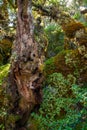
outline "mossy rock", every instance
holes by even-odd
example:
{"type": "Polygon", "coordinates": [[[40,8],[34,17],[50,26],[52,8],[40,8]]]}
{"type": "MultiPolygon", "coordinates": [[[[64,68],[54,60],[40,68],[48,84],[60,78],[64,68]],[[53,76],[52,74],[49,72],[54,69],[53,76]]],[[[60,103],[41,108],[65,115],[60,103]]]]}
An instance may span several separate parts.
{"type": "Polygon", "coordinates": [[[65,50],[61,52],[55,56],[51,58],[45,62],[44,72],[45,76],[47,76],[51,74],[56,72],[58,73],[62,73],[65,77],[69,74],[71,74],[75,76],[79,82],[87,82],[87,66],[86,68],[87,64],[87,59],[83,57],[85,56],[83,55],[81,55],[78,50],[78,49],[74,50],[65,50]]]}
{"type": "Polygon", "coordinates": [[[73,21],[65,25],[63,25],[63,30],[64,30],[67,37],[72,38],[75,36],[75,32],[78,30],[83,29],[85,29],[85,27],[82,23],[75,21],[73,21]]]}
{"type": "Polygon", "coordinates": [[[46,76],[56,72],[61,73],[64,75],[69,75],[67,74],[71,73],[72,69],[72,67],[68,67],[70,66],[66,64],[65,61],[65,55],[70,52],[72,51],[70,50],[66,50],[64,51],[63,51],[59,53],[55,56],[49,59],[45,62],[45,66],[44,71],[46,76]]]}

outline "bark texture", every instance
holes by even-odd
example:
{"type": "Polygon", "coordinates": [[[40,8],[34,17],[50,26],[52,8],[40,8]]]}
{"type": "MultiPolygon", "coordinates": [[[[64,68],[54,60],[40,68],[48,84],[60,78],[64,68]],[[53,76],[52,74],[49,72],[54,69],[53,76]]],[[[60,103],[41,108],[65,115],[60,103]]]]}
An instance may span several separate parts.
{"type": "MultiPolygon", "coordinates": [[[[9,114],[19,115],[20,117],[21,118],[17,121],[16,121],[14,126],[11,125],[10,130],[11,130],[11,126],[13,130],[14,129],[18,130],[25,125],[26,122],[29,117],[29,115],[31,111],[34,107],[35,106],[41,103],[42,97],[41,86],[43,79],[42,71],[41,71],[40,67],[43,63],[42,57],[38,52],[38,44],[34,41],[33,36],[33,26],[31,10],[31,0],[17,0],[18,9],[17,16],[17,30],[16,39],[14,43],[13,48],[11,62],[11,66],[9,76],[9,83],[8,92],[10,93],[11,99],[9,114]]],[[[9,129],[8,127],[7,130],[9,129]]]]}

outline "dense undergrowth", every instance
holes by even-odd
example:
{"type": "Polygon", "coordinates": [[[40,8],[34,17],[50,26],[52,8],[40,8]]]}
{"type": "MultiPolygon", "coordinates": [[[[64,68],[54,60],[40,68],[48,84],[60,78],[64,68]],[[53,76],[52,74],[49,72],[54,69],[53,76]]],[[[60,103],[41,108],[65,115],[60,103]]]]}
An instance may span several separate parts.
{"type": "Polygon", "coordinates": [[[43,100],[41,105],[38,111],[32,113],[28,123],[29,127],[28,126],[29,130],[86,130],[87,128],[87,44],[87,40],[86,38],[87,34],[85,30],[86,29],[80,22],[76,22],[72,23],[71,21],[64,29],[67,37],[65,37],[65,45],[65,49],[61,51],[56,55],[55,56],[50,58],[45,62],[44,73],[45,77],[46,77],[43,89],[43,100]],[[69,42],[73,42],[76,46],[74,46],[70,48],[69,43],[69,42]]]}
{"type": "MultiPolygon", "coordinates": [[[[82,85],[77,85],[77,78],[71,74],[66,75],[68,76],[64,76],[62,75],[64,74],[55,72],[48,75],[45,81],[45,84],[43,88],[43,101],[40,107],[38,112],[35,113],[35,112],[32,113],[28,123],[28,126],[29,130],[86,130],[87,126],[87,83],[85,83],[82,85]]],[[[0,114],[0,129],[4,130],[4,122],[6,114],[6,108],[5,110],[7,100],[5,96],[6,93],[5,92],[1,86],[0,89],[0,107],[1,105],[0,114]]],[[[0,85],[2,84],[3,80],[7,75],[8,71],[10,65],[8,63],[7,65],[1,66],[0,69],[0,85]]],[[[54,61],[52,57],[51,60],[46,61],[46,65],[48,62],[51,66],[50,62],[54,61]]]]}
{"type": "Polygon", "coordinates": [[[77,85],[76,82],[76,78],[72,75],[71,74],[66,77],[65,77],[60,73],[54,73],[50,75],[47,80],[47,85],[43,90],[43,101],[41,105],[38,113],[32,113],[31,115],[31,119],[30,119],[32,123],[31,122],[30,130],[33,130],[35,127],[36,129],[34,130],[86,130],[87,126],[87,105],[87,90],[86,86],[82,86],[82,87],[77,85]]]}

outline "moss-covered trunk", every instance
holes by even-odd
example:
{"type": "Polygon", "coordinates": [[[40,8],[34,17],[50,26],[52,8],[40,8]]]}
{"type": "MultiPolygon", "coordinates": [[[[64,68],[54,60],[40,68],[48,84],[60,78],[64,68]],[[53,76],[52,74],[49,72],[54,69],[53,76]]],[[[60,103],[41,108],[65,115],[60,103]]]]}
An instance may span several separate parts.
{"type": "Polygon", "coordinates": [[[31,5],[31,0],[17,0],[18,9],[17,16],[17,26],[16,39],[14,43],[13,48],[11,62],[11,66],[9,76],[9,85],[7,91],[10,94],[11,98],[9,105],[8,119],[6,119],[6,130],[11,130],[15,129],[16,130],[21,128],[25,126],[26,123],[28,118],[31,111],[34,107],[35,106],[41,103],[41,85],[43,80],[43,76],[41,70],[40,71],[40,66],[43,62],[41,58],[41,55],[39,55],[38,50],[38,44],[34,41],[33,36],[33,26],[32,22],[31,5]],[[20,119],[15,119],[18,118],[20,119]],[[11,118],[13,119],[10,119],[11,118]]]}

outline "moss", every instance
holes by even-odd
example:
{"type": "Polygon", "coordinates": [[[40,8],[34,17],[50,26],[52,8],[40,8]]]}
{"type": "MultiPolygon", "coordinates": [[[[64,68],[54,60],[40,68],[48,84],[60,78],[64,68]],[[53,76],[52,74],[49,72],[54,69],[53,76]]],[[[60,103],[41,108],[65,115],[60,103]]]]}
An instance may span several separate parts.
{"type": "Polygon", "coordinates": [[[79,22],[73,21],[67,24],[68,25],[63,25],[63,29],[67,36],[71,38],[73,38],[75,34],[76,31],[82,29],[84,29],[85,28],[83,24],[79,22]]]}
{"type": "Polygon", "coordinates": [[[70,52],[72,51],[70,50],[65,50],[59,53],[54,57],[53,57],[46,61],[44,71],[45,69],[45,72],[46,76],[56,72],[61,73],[64,75],[66,75],[72,72],[72,70],[73,72],[72,67],[68,66],[65,62],[65,55],[70,52]]]}
{"type": "Polygon", "coordinates": [[[65,76],[68,76],[66,75],[71,74],[75,76],[79,82],[87,82],[87,66],[86,68],[87,64],[86,66],[87,63],[85,58],[84,55],[81,55],[78,50],[78,49],[74,50],[67,50],[63,51],[55,56],[56,57],[53,57],[46,61],[44,70],[45,72],[45,76],[47,76],[53,73],[58,72],[56,73],[61,73],[65,76]]]}
{"type": "Polygon", "coordinates": [[[0,86],[2,83],[4,78],[7,76],[10,65],[11,64],[7,64],[0,67],[0,86]]]}
{"type": "Polygon", "coordinates": [[[84,53],[83,55],[79,53],[79,52],[78,48],[77,50],[72,51],[72,53],[66,58],[72,60],[70,61],[68,60],[67,65],[68,63],[68,65],[73,67],[73,74],[77,77],[80,82],[87,82],[87,67],[86,63],[87,64],[85,56],[84,58],[84,53]]]}
{"type": "Polygon", "coordinates": [[[84,36],[82,36],[79,38],[77,38],[77,41],[79,45],[80,46],[85,45],[83,46],[87,47],[87,35],[84,34],[84,36]]]}
{"type": "Polygon", "coordinates": [[[1,40],[0,43],[1,44],[5,45],[6,46],[11,47],[12,46],[12,42],[7,38],[5,38],[1,40]]]}
{"type": "Polygon", "coordinates": [[[1,54],[3,58],[3,61],[5,64],[8,60],[11,54],[12,43],[10,39],[6,38],[5,38],[1,40],[0,41],[0,54],[1,54]]]}
{"type": "Polygon", "coordinates": [[[57,55],[56,55],[54,59],[55,59],[54,62],[55,67],[57,72],[60,73],[61,73],[65,76],[71,73],[72,73],[73,70],[71,65],[70,67],[67,63],[66,65],[65,59],[66,61],[65,56],[70,53],[71,53],[71,50],[67,50],[63,51],[57,55]]]}
{"type": "Polygon", "coordinates": [[[52,74],[55,70],[54,61],[54,57],[53,57],[49,59],[45,62],[44,72],[45,76],[52,74]]]}
{"type": "MultiPolygon", "coordinates": [[[[20,116],[19,115],[9,114],[11,115],[7,115],[7,117],[5,118],[7,118],[6,122],[6,126],[5,126],[8,130],[10,125],[11,127],[11,128],[15,126],[15,122],[19,120],[20,118],[20,116]]],[[[13,130],[12,128],[11,130],[13,130]]]]}
{"type": "MultiPolygon", "coordinates": [[[[28,130],[38,130],[38,128],[40,123],[41,122],[35,119],[31,118],[30,118],[28,123],[26,123],[30,125],[27,126],[28,130]]],[[[43,128],[42,130],[44,130],[43,128]]]]}

